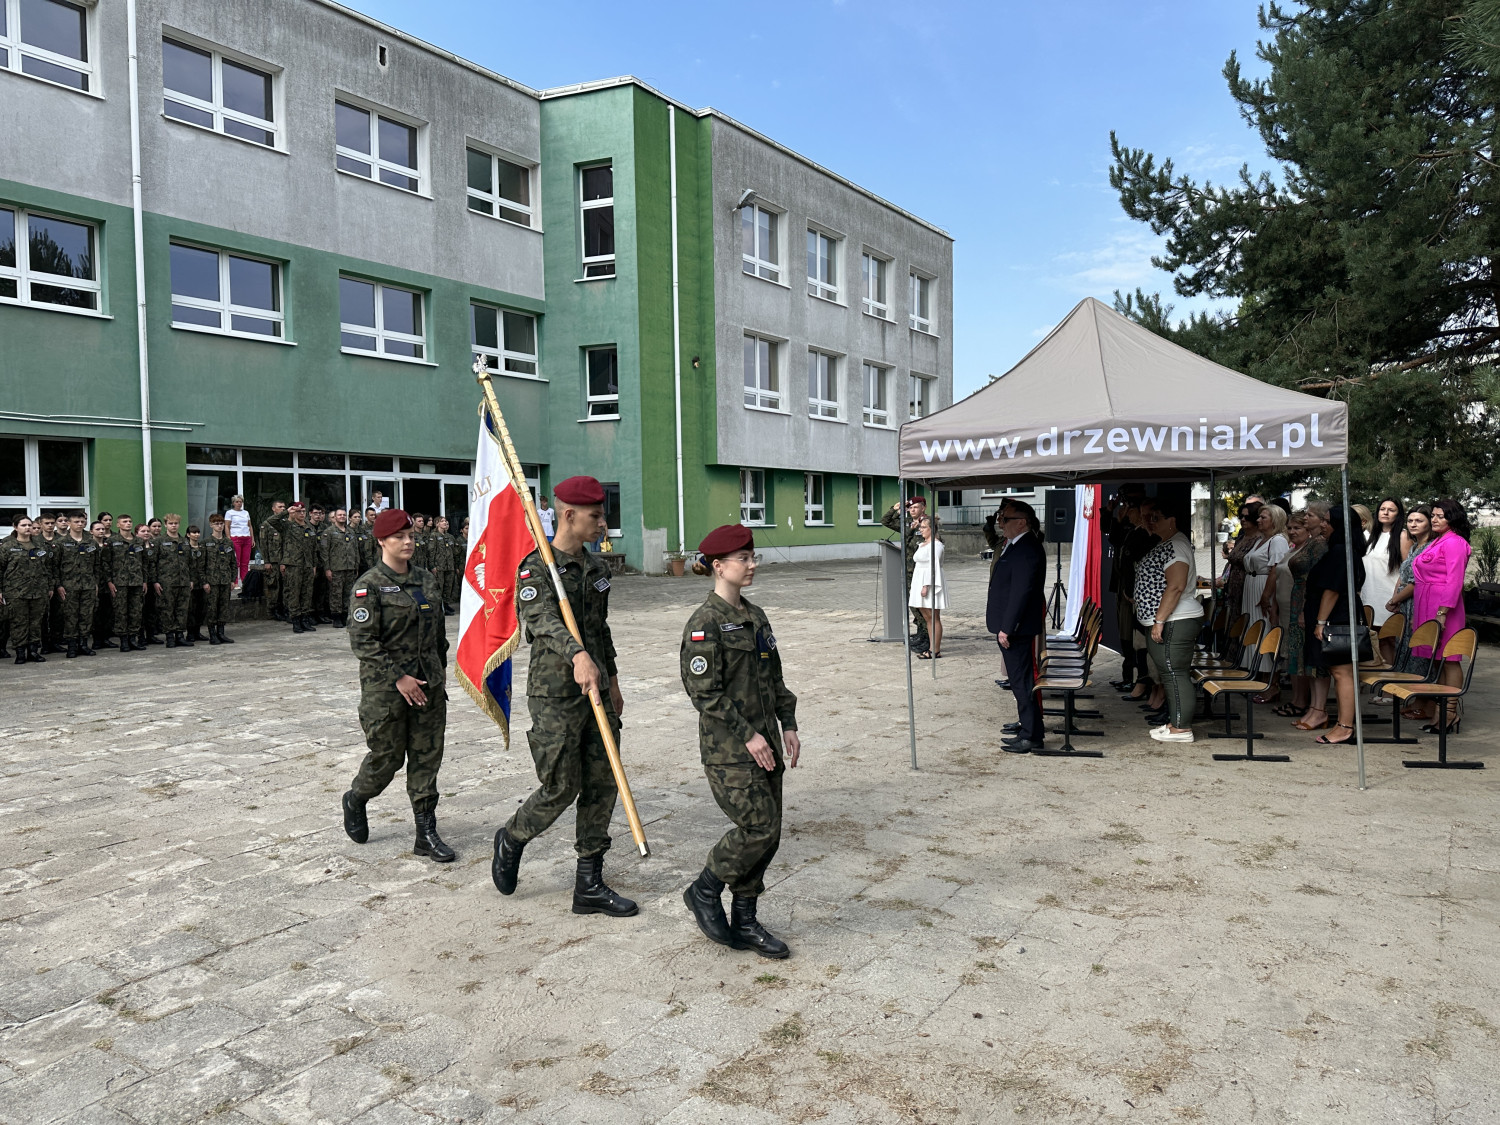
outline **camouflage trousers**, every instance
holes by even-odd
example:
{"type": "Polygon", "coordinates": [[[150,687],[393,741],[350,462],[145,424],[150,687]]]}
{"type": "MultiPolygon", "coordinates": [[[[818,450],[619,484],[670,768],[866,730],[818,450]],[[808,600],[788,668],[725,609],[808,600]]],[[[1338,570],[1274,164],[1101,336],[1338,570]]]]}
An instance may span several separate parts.
{"type": "Polygon", "coordinates": [[[205,623],[212,625],[224,624],[227,620],[230,597],[232,587],[228,584],[218,585],[211,585],[204,596],[203,610],[205,623]]]}
{"type": "MultiPolygon", "coordinates": [[[[506,823],[506,832],[522,844],[545,832],[576,800],[575,850],[581,859],[603,855],[610,847],[609,827],[618,792],[589,699],[581,694],[573,697],[527,697],[533,724],[527,735],[540,786],[506,823]]],[[[607,692],[603,693],[604,706],[618,745],[620,726],[607,692]]]]}
{"type": "Polygon", "coordinates": [[[25,598],[11,597],[7,599],[11,614],[10,638],[13,645],[18,647],[41,643],[43,621],[48,609],[49,598],[25,598]]]}
{"type": "Polygon", "coordinates": [[[438,583],[442,601],[451,605],[457,605],[459,598],[459,584],[457,571],[450,569],[435,572],[438,583]]]}
{"type": "Polygon", "coordinates": [[[117,636],[134,638],[141,630],[143,617],[143,590],[137,585],[126,585],[118,587],[113,599],[114,611],[114,631],[117,636]]]}
{"type": "Polygon", "coordinates": [[[11,624],[12,614],[10,605],[7,603],[0,606],[0,650],[4,650],[9,641],[11,630],[11,624]]]}
{"type": "MultiPolygon", "coordinates": [[[[930,647],[930,639],[928,635],[926,622],[919,608],[911,608],[911,614],[915,629],[915,640],[912,645],[918,648],[930,647]]],[[[908,596],[911,590],[914,579],[915,566],[909,566],[906,575],[908,596]]]]}
{"type": "Polygon", "coordinates": [[[278,564],[267,564],[262,570],[265,603],[268,613],[273,613],[277,607],[282,605],[282,578],[278,564]]]}
{"type": "Polygon", "coordinates": [[[75,639],[84,637],[92,631],[97,597],[97,586],[90,582],[80,587],[65,588],[66,597],[63,603],[64,620],[61,635],[66,639],[75,639]]]}
{"type": "Polygon", "coordinates": [[[289,615],[294,619],[312,614],[312,593],[314,568],[288,565],[284,574],[281,575],[286,608],[289,615]]]}
{"type": "Polygon", "coordinates": [[[714,800],[735,825],[710,851],[706,866],[737,895],[756,898],[764,892],[763,875],[779,849],[782,822],[784,765],[778,760],[776,769],[768,772],[756,763],[704,766],[714,800]]]}
{"type": "Polygon", "coordinates": [[[338,618],[347,617],[353,584],[358,575],[355,571],[334,570],[332,578],[328,579],[328,609],[331,614],[338,618]]]}
{"type": "Polygon", "coordinates": [[[438,802],[437,780],[444,753],[447,697],[444,688],[428,689],[427,703],[420,707],[410,706],[394,689],[362,693],[358,714],[369,748],[350,787],[364,801],[379,796],[405,764],[407,791],[415,813],[433,812],[438,802]]]}
{"type": "Polygon", "coordinates": [[[161,627],[166,632],[181,632],[187,630],[187,620],[192,587],[187,585],[175,586],[164,585],[158,599],[161,627]]]}

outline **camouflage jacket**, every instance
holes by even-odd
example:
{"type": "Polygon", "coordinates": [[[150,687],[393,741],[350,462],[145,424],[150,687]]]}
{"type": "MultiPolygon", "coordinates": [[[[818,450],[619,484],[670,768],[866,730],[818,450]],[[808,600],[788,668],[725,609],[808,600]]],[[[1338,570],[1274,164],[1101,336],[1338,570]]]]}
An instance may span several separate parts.
{"type": "Polygon", "coordinates": [[[204,567],[200,581],[217,586],[232,586],[239,578],[238,562],[231,538],[227,534],[222,538],[210,537],[202,542],[202,549],[205,554],[204,567]]]}
{"type": "Polygon", "coordinates": [[[18,539],[8,540],[0,550],[0,592],[8,601],[23,598],[49,598],[59,583],[59,560],[55,539],[51,547],[37,534],[28,545],[18,539]]]}
{"type": "Polygon", "coordinates": [[[528,697],[574,697],[580,693],[573,674],[573,657],[586,650],[601,672],[601,687],[606,689],[616,673],[616,654],[608,622],[609,571],[607,565],[594,554],[585,552],[579,557],[556,550],[555,557],[565,591],[584,642],[581,646],[572,636],[565,623],[551,577],[539,551],[533,551],[518,567],[516,601],[518,619],[531,650],[527,684],[528,697]]]}
{"type": "Polygon", "coordinates": [[[195,588],[200,588],[207,580],[208,549],[201,537],[198,544],[189,546],[190,571],[191,585],[195,588]]]}
{"type": "Polygon", "coordinates": [[[97,586],[104,567],[103,552],[90,534],[85,534],[81,541],[74,541],[69,535],[60,540],[60,583],[69,591],[78,590],[97,586]]]}
{"type": "MultiPolygon", "coordinates": [[[[914,565],[914,555],[921,541],[921,536],[913,521],[908,518],[905,539],[905,556],[908,578],[914,565]]],[[[882,518],[881,524],[900,535],[901,523],[901,515],[898,503],[891,507],[882,518]]]]}
{"type": "Polygon", "coordinates": [[[350,602],[352,608],[347,629],[353,652],[359,658],[362,695],[397,696],[396,683],[404,674],[426,682],[425,693],[437,699],[444,691],[448,644],[438,585],[431,572],[413,566],[404,574],[397,574],[381,562],[355,580],[350,602]]]}
{"type": "Polygon", "coordinates": [[[412,560],[412,565],[421,567],[425,569],[432,569],[429,565],[429,546],[431,532],[425,531],[413,535],[414,549],[412,560]]]}
{"type": "Polygon", "coordinates": [[[174,538],[164,533],[156,543],[157,581],[164,587],[177,587],[193,585],[193,567],[189,541],[185,535],[174,538]]]}
{"type": "Polygon", "coordinates": [[[428,536],[428,558],[431,569],[438,573],[444,573],[454,570],[453,536],[442,532],[434,532],[428,536]]]}
{"type": "Polygon", "coordinates": [[[289,521],[284,512],[279,515],[271,515],[262,523],[258,538],[258,545],[263,561],[267,564],[278,564],[282,561],[281,546],[281,533],[289,521]]]}
{"type": "Polygon", "coordinates": [[[108,581],[113,582],[117,588],[142,585],[145,581],[145,547],[132,535],[128,540],[116,532],[107,542],[105,571],[108,581]]]}
{"type": "Polygon", "coordinates": [[[371,530],[367,524],[361,524],[356,533],[358,543],[360,563],[358,569],[362,572],[369,569],[380,561],[380,552],[371,530]]]}
{"type": "Polygon", "coordinates": [[[279,528],[280,550],[280,563],[289,567],[299,567],[312,568],[318,564],[319,550],[319,537],[317,531],[308,524],[297,524],[289,520],[279,528]]]}
{"type": "Polygon", "coordinates": [[[341,529],[335,524],[330,524],[319,540],[319,566],[327,570],[340,571],[360,571],[361,556],[359,535],[352,529],[347,527],[341,529]]]}
{"type": "Polygon", "coordinates": [[[738,610],[714,593],[693,613],[684,629],[680,655],[680,677],[690,699],[699,713],[700,752],[705,766],[753,763],[746,744],[758,732],[773,746],[779,763],[782,755],[781,730],[796,730],[796,697],[785,685],[777,643],[764,611],[743,598],[738,610]]]}
{"type": "Polygon", "coordinates": [[[142,540],[138,535],[135,540],[135,544],[141,548],[140,556],[143,573],[147,584],[159,583],[159,547],[155,539],[142,540]]]}
{"type": "Polygon", "coordinates": [[[467,565],[468,551],[468,545],[464,537],[456,534],[451,536],[453,549],[454,569],[462,574],[465,570],[467,565]]]}

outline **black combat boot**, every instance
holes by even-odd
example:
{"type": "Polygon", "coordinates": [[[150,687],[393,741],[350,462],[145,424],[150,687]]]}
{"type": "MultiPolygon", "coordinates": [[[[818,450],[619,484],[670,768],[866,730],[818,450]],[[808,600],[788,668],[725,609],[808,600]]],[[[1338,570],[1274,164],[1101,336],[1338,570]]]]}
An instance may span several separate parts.
{"type": "Polygon", "coordinates": [[[28,656],[27,647],[18,643],[15,647],[15,656],[14,663],[17,665],[25,665],[28,661],[28,656]]]}
{"type": "Polygon", "coordinates": [[[65,659],[75,659],[79,654],[77,642],[74,638],[66,638],[66,648],[65,659]]]}
{"type": "Polygon", "coordinates": [[[334,628],[345,629],[347,626],[347,614],[339,614],[334,621],[334,628]]]}
{"type": "Polygon", "coordinates": [[[292,632],[295,634],[302,634],[306,631],[301,618],[291,618],[292,632]]]}
{"type": "Polygon", "coordinates": [[[442,840],[438,833],[435,811],[414,813],[416,836],[413,850],[414,854],[420,856],[428,856],[438,863],[449,863],[456,859],[456,852],[442,840]]]}
{"type": "Polygon", "coordinates": [[[98,648],[117,648],[119,647],[116,642],[110,639],[107,635],[102,637],[98,644],[98,648]]]}
{"type": "Polygon", "coordinates": [[[789,946],[767,931],[756,918],[757,898],[734,895],[732,901],[730,931],[730,945],[737,949],[751,949],[764,958],[784,959],[790,956],[789,946]]]}
{"type": "Polygon", "coordinates": [[[224,631],[224,624],[217,625],[217,634],[221,644],[231,644],[235,643],[232,639],[228,638],[224,631]]]}
{"type": "MultiPolygon", "coordinates": [[[[175,633],[177,640],[178,647],[194,647],[194,640],[186,631],[175,633]]],[[[202,639],[200,636],[198,639],[202,639]]]]}
{"type": "Polygon", "coordinates": [[[42,646],[40,642],[34,642],[29,647],[28,659],[32,662],[37,663],[42,663],[46,662],[46,657],[42,651],[42,646]]]}
{"type": "Polygon", "coordinates": [[[683,895],[684,901],[704,935],[717,944],[730,945],[730,933],[721,898],[725,885],[706,866],[699,877],[685,888],[683,895]]]}
{"type": "Polygon", "coordinates": [[[352,789],[343,794],[342,803],[345,831],[351,840],[360,844],[366,843],[369,835],[368,821],[366,810],[366,800],[357,796],[352,789]]]}
{"type": "Polygon", "coordinates": [[[613,916],[622,917],[633,916],[639,912],[635,902],[619,895],[604,883],[602,877],[603,855],[591,857],[580,857],[577,862],[577,869],[572,908],[574,914],[604,913],[613,916]]]}
{"type": "Polygon", "coordinates": [[[200,643],[206,640],[202,633],[202,623],[194,626],[187,635],[187,640],[192,643],[200,643]]]}
{"type": "Polygon", "coordinates": [[[133,645],[129,637],[125,635],[119,635],[118,651],[122,653],[127,653],[133,651],[133,645]]]}
{"type": "Polygon", "coordinates": [[[525,844],[511,837],[503,826],[495,835],[492,863],[492,879],[497,889],[504,895],[513,894],[517,886],[519,865],[525,844]]]}
{"type": "Polygon", "coordinates": [[[169,632],[165,634],[165,648],[170,649],[178,647],[177,633],[173,632],[169,632]]]}
{"type": "Polygon", "coordinates": [[[310,616],[305,616],[301,618],[304,632],[316,632],[314,619],[310,616]]]}
{"type": "Polygon", "coordinates": [[[213,624],[209,624],[207,641],[210,646],[216,646],[221,643],[218,636],[217,630],[217,626],[213,624]]]}
{"type": "Polygon", "coordinates": [[[77,638],[79,655],[84,656],[91,656],[96,655],[96,650],[92,647],[88,633],[77,638]]]}

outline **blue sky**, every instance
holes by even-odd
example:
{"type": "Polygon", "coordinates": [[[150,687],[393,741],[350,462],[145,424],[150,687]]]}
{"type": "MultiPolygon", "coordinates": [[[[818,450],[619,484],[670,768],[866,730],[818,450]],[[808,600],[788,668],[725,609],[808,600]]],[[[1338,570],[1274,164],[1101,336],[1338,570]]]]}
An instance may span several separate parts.
{"type": "Polygon", "coordinates": [[[729,5],[709,2],[496,4],[488,0],[353,0],[356,9],[538,89],[631,73],[693,107],[713,106],[949,231],[955,238],[955,396],[959,398],[1010,367],[1085,295],[1109,302],[1115,288],[1161,290],[1183,313],[1189,306],[1148,262],[1158,243],[1148,229],[1125,218],[1108,184],[1109,130],[1196,176],[1229,180],[1243,161],[1261,168],[1264,152],[1227,93],[1221,67],[1234,49],[1250,74],[1263,72],[1253,53],[1259,33],[1254,0],[1084,0],[896,3],[824,0],[729,5]]]}

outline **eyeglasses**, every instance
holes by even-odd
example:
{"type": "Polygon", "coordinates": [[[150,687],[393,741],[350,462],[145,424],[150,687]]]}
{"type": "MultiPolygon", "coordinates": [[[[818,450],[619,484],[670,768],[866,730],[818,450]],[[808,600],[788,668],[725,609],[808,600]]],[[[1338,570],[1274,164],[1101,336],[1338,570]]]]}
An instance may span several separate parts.
{"type": "Polygon", "coordinates": [[[722,561],[729,562],[735,562],[744,565],[759,565],[763,560],[763,555],[759,553],[755,554],[724,556],[722,561]]]}

